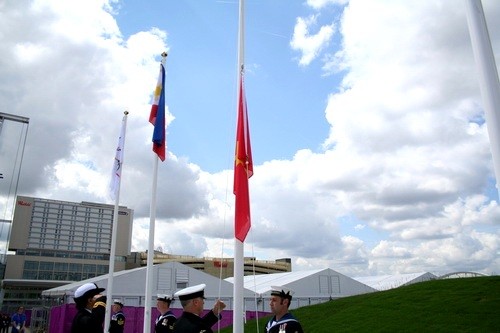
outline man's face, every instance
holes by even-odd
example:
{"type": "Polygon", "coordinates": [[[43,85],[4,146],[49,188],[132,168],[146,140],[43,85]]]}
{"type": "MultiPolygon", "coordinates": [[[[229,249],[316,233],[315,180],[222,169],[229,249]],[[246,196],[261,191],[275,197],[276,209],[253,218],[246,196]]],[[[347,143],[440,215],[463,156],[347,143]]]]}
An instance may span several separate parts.
{"type": "Polygon", "coordinates": [[[113,304],[112,307],[113,312],[117,312],[120,311],[121,307],[117,304],[113,304]]]}
{"type": "Polygon", "coordinates": [[[272,313],[276,315],[279,315],[287,312],[287,300],[284,299],[278,296],[271,296],[270,301],[270,308],[272,313]]]}
{"type": "Polygon", "coordinates": [[[101,296],[103,295],[99,294],[97,295],[96,295],[88,299],[87,304],[87,308],[88,308],[92,309],[98,298],[103,297],[101,296]]]}
{"type": "Polygon", "coordinates": [[[167,311],[169,307],[167,303],[163,301],[159,300],[157,300],[157,309],[162,313],[166,312],[167,311]]]}
{"type": "Polygon", "coordinates": [[[198,297],[198,298],[193,299],[193,303],[195,308],[196,313],[200,316],[203,311],[204,305],[204,299],[202,297],[198,297]]]}

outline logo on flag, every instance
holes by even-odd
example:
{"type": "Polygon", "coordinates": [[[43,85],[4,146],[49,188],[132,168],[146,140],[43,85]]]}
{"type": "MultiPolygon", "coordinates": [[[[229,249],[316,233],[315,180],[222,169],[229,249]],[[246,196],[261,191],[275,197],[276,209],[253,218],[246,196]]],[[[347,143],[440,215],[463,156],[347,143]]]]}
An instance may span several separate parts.
{"type": "Polygon", "coordinates": [[[110,191],[111,197],[114,201],[118,196],[119,188],[120,188],[123,157],[124,150],[125,138],[126,118],[128,113],[126,110],[125,114],[122,120],[122,125],[120,135],[118,140],[112,172],[110,187],[110,191]]]}

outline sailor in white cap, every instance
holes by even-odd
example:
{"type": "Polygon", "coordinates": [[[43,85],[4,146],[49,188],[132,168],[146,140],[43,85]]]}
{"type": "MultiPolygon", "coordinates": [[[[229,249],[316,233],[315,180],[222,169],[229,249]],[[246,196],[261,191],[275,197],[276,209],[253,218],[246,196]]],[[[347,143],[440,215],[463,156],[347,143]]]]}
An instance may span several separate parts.
{"type": "Polygon", "coordinates": [[[270,310],[275,315],[270,319],[265,328],[265,332],[270,333],[303,333],[302,327],[298,321],[288,310],[294,292],[286,287],[276,286],[271,286],[270,310]]]}
{"type": "Polygon", "coordinates": [[[174,326],[174,333],[198,333],[202,332],[207,333],[213,333],[211,328],[221,317],[221,313],[226,306],[222,301],[217,300],[212,310],[202,317],[200,317],[204,308],[204,290],[206,286],[204,283],[183,289],[175,293],[175,296],[178,297],[183,308],[183,313],[174,326]]]}
{"type": "Polygon", "coordinates": [[[87,283],[77,288],[74,294],[74,300],[78,311],[73,320],[71,329],[71,333],[103,333],[103,323],[104,321],[106,296],[100,295],[105,289],[104,288],[100,288],[94,283],[87,283]]]}
{"type": "Polygon", "coordinates": [[[170,304],[175,300],[171,295],[161,294],[157,294],[157,308],[160,313],[158,317],[155,322],[155,333],[169,333],[173,332],[173,328],[175,323],[177,319],[170,309],[170,304]]]}
{"type": "Polygon", "coordinates": [[[109,333],[123,333],[124,331],[125,319],[126,319],[123,311],[123,304],[121,300],[115,299],[113,302],[112,308],[113,314],[111,318],[109,329],[109,333]]]}

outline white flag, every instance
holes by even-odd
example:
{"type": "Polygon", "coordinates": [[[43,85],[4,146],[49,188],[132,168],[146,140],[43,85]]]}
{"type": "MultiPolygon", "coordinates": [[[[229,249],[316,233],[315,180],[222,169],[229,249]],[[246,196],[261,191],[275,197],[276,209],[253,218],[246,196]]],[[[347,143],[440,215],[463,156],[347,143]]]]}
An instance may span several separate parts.
{"type": "Polygon", "coordinates": [[[122,126],[119,139],[117,149],[116,147],[116,152],[112,172],[112,176],[110,184],[110,194],[112,199],[114,200],[117,198],[119,189],[120,188],[123,157],[125,139],[126,119],[128,112],[126,112],[123,118],[122,122],[122,126]]]}

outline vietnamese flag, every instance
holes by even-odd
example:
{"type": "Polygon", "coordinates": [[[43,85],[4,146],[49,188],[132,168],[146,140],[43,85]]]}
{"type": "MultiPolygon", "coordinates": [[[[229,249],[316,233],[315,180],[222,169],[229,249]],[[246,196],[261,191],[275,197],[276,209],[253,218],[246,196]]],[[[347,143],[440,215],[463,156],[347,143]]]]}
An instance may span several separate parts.
{"type": "Polygon", "coordinates": [[[238,110],[237,121],[236,144],[234,171],[234,187],[233,191],[235,196],[235,237],[242,242],[244,242],[251,225],[249,191],[248,180],[253,174],[253,166],[251,150],[246,102],[243,84],[243,76],[240,76],[238,110]]]}

